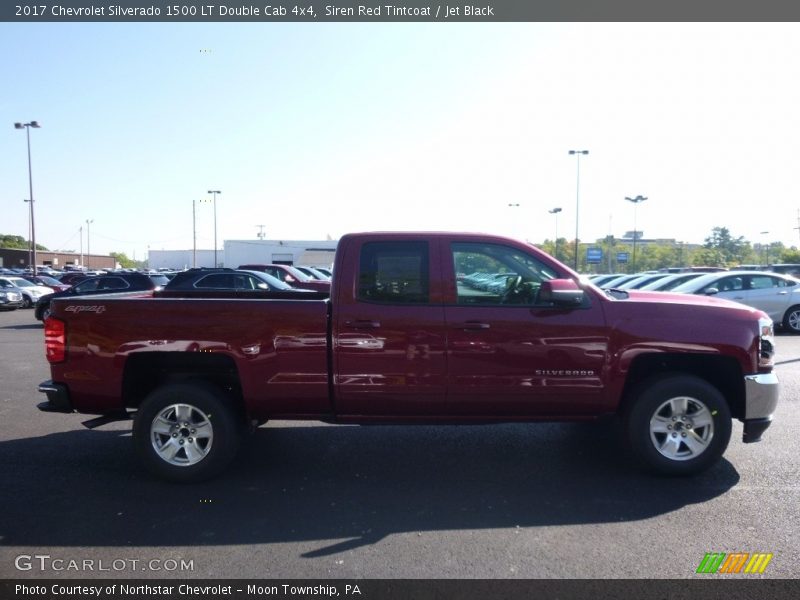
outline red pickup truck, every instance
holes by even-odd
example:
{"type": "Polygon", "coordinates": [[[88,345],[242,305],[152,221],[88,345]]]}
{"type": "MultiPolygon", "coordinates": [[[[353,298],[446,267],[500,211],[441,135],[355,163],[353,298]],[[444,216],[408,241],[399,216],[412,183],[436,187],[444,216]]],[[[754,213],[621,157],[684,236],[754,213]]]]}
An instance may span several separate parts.
{"type": "Polygon", "coordinates": [[[602,291],[529,244],[489,235],[438,233],[371,233],[346,235],[339,241],[330,295],[253,291],[252,296],[160,291],[55,299],[45,326],[45,344],[53,378],[38,387],[47,397],[40,410],[101,415],[85,423],[89,427],[133,417],[133,443],[144,464],[158,475],[174,481],[197,481],[220,473],[234,457],[245,434],[268,419],[306,419],[340,423],[486,423],[547,420],[587,420],[618,414],[630,450],[648,469],[667,474],[694,474],[717,462],[729,444],[733,417],[744,422],[743,442],[757,442],[770,423],[778,398],[778,382],[773,370],[773,324],[765,314],[745,306],[712,298],[651,292],[602,291]]]}

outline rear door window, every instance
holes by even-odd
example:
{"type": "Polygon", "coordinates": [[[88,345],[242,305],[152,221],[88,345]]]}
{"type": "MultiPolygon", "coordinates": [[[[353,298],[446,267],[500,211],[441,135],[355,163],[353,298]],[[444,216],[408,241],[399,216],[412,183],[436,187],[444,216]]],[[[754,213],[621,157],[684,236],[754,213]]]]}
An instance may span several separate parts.
{"type": "Polygon", "coordinates": [[[429,251],[427,242],[369,242],[362,246],[360,260],[357,298],[362,301],[397,304],[426,304],[430,302],[429,278],[429,251]]]}

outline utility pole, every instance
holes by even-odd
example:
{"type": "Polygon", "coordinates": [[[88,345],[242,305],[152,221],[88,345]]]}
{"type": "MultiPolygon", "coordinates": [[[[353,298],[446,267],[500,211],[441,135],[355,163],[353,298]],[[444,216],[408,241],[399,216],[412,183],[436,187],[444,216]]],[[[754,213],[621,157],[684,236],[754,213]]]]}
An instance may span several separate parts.
{"type": "Polygon", "coordinates": [[[265,225],[261,224],[262,225],[256,225],[256,227],[260,230],[258,234],[257,235],[258,238],[263,241],[265,237],[265,235],[264,231],[265,225]]]}

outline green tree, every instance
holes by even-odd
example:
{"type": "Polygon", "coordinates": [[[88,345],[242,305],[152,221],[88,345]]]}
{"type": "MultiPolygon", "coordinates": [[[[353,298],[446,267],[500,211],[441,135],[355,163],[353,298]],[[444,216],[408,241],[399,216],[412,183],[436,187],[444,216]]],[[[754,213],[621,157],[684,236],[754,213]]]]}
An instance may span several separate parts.
{"type": "MultiPolygon", "coordinates": [[[[0,247],[12,249],[29,249],[30,242],[21,236],[13,235],[0,234],[0,247]]],[[[37,250],[47,251],[47,248],[37,243],[36,246],[37,250]]]]}
{"type": "Polygon", "coordinates": [[[118,264],[123,268],[134,268],[137,266],[137,262],[127,257],[125,253],[119,252],[110,252],[109,256],[113,257],[118,264]]]}
{"type": "Polygon", "coordinates": [[[711,235],[705,239],[704,249],[712,251],[706,255],[709,259],[715,260],[718,264],[708,266],[726,266],[743,263],[745,258],[750,255],[752,249],[749,243],[741,236],[734,238],[726,227],[715,227],[712,231],[711,235]]]}
{"type": "Polygon", "coordinates": [[[780,255],[775,258],[772,262],[781,263],[800,263],[800,249],[793,246],[789,249],[784,248],[780,255]]]}

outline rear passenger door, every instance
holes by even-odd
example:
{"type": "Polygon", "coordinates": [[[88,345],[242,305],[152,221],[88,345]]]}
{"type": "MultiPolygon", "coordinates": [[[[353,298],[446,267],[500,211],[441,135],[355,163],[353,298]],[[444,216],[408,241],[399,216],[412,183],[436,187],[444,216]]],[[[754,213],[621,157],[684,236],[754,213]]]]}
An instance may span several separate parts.
{"type": "Polygon", "coordinates": [[[439,288],[441,277],[437,245],[426,239],[405,238],[394,241],[364,236],[346,243],[345,272],[337,272],[338,296],[334,300],[333,342],[335,402],[336,412],[341,415],[386,416],[430,416],[447,414],[446,391],[446,332],[439,288]]]}
{"type": "Polygon", "coordinates": [[[780,323],[783,319],[784,314],[794,300],[793,290],[796,287],[791,280],[787,280],[773,275],[765,274],[761,275],[752,275],[748,277],[748,284],[744,299],[739,301],[763,311],[769,315],[776,323],[780,323]]]}

